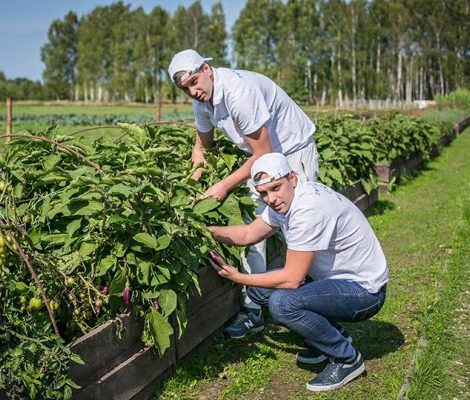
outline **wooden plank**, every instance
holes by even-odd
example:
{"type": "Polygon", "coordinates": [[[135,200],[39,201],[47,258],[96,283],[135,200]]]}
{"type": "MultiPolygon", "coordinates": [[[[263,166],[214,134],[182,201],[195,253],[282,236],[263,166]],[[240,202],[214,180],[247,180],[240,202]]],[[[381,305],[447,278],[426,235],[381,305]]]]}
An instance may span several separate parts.
{"type": "Polygon", "coordinates": [[[465,130],[470,124],[470,116],[466,118],[455,124],[454,124],[453,128],[456,133],[459,134],[465,130]]]}
{"type": "Polygon", "coordinates": [[[363,212],[368,208],[369,204],[369,199],[367,194],[365,193],[363,194],[354,200],[354,204],[363,212]]]}
{"type": "Polygon", "coordinates": [[[143,347],[140,337],[143,327],[143,321],[135,316],[124,314],[120,316],[118,321],[114,320],[105,323],[70,344],[71,351],[80,355],[85,364],[83,365],[72,363],[69,374],[74,381],[81,385],[86,385],[88,381],[96,379],[112,369],[129,356],[129,352],[136,351],[143,347]],[[118,329],[120,333],[120,337],[118,337],[118,329]]]}
{"type": "Polygon", "coordinates": [[[352,201],[364,193],[364,189],[360,181],[358,180],[357,180],[350,185],[344,188],[340,191],[343,195],[352,201]]]}
{"type": "Polygon", "coordinates": [[[125,361],[121,363],[116,367],[82,390],[74,394],[74,399],[80,400],[99,399],[127,400],[132,399],[137,396],[143,391],[151,384],[154,389],[156,380],[161,379],[170,375],[174,372],[175,356],[175,348],[173,344],[160,359],[151,348],[144,348],[125,361]]]}
{"type": "Polygon", "coordinates": [[[188,322],[187,327],[181,338],[176,341],[176,349],[177,359],[181,359],[188,353],[224,324],[241,309],[241,288],[237,286],[233,286],[231,283],[227,283],[225,290],[220,296],[213,298],[211,302],[207,302],[188,317],[188,322]]]}
{"type": "Polygon", "coordinates": [[[374,188],[368,196],[368,208],[372,207],[378,200],[378,188],[375,189],[374,188]]]}
{"type": "Polygon", "coordinates": [[[396,169],[392,168],[392,164],[377,164],[375,167],[376,172],[379,178],[379,181],[388,183],[389,182],[390,182],[395,175],[396,171],[396,169]]]}

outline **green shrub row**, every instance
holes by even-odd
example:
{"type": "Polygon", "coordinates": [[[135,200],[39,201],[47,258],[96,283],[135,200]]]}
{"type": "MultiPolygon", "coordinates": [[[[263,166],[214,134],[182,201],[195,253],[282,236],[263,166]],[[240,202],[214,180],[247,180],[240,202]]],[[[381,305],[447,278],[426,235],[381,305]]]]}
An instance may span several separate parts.
{"type": "MultiPolygon", "coordinates": [[[[136,124],[149,124],[155,122],[155,118],[150,115],[139,114],[121,115],[105,115],[73,114],[34,115],[25,114],[23,115],[14,115],[13,122],[26,122],[48,126],[56,125],[69,126],[88,126],[107,125],[114,124],[118,122],[136,124]]],[[[175,111],[163,113],[161,117],[162,122],[167,122],[187,120],[191,120],[193,116],[192,112],[179,112],[175,111]]],[[[0,122],[5,121],[5,117],[0,115],[0,122]]]]}

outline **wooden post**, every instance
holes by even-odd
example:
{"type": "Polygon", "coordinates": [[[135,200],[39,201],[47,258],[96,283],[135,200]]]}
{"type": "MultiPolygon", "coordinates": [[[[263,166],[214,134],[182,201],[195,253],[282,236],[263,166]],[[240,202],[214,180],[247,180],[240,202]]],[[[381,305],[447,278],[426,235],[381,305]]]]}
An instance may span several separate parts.
{"type": "Polygon", "coordinates": [[[12,102],[10,97],[7,97],[6,102],[6,136],[7,134],[6,142],[8,142],[10,141],[10,137],[12,132],[11,128],[12,112],[12,102]]]}
{"type": "Polygon", "coordinates": [[[156,122],[159,123],[161,122],[161,102],[162,101],[158,100],[156,108],[156,122]]]}

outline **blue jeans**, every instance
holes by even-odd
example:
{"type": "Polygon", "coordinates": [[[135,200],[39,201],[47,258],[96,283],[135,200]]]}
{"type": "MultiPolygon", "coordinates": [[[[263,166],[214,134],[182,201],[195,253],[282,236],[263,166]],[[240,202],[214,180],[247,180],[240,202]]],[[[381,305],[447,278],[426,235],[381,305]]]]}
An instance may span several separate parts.
{"type": "Polygon", "coordinates": [[[326,279],[302,284],[298,289],[270,289],[255,287],[249,287],[247,293],[254,303],[267,306],[274,321],[290,329],[303,337],[307,345],[316,349],[327,356],[339,362],[352,362],[357,355],[356,351],[349,341],[340,332],[338,322],[354,322],[366,320],[378,313],[385,301],[386,291],[384,287],[377,293],[372,294],[358,284],[350,281],[335,279],[326,279]]]}

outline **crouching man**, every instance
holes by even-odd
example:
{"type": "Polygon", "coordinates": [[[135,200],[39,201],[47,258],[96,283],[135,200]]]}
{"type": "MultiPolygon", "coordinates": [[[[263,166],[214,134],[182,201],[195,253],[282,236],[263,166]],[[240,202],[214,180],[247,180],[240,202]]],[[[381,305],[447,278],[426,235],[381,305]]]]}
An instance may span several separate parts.
{"type": "Polygon", "coordinates": [[[365,369],[361,354],[352,344],[352,339],[338,323],[343,322],[353,322],[366,320],[378,313],[385,301],[388,272],[384,255],[380,245],[367,220],[359,209],[345,197],[322,184],[299,180],[290,167],[285,156],[279,153],[268,153],[257,159],[251,167],[251,178],[262,200],[268,205],[261,215],[249,224],[223,227],[214,225],[208,228],[216,241],[232,245],[247,246],[259,242],[281,229],[287,244],[286,262],[284,268],[257,274],[246,274],[229,265],[215,252],[211,252],[209,261],[218,274],[241,285],[249,286],[247,293],[254,303],[267,306],[274,321],[292,330],[303,337],[307,348],[297,354],[297,362],[314,364],[329,360],[324,370],[307,383],[307,389],[313,391],[325,391],[340,387],[360,375],[365,369]],[[307,274],[313,280],[306,282],[307,274]]]}

